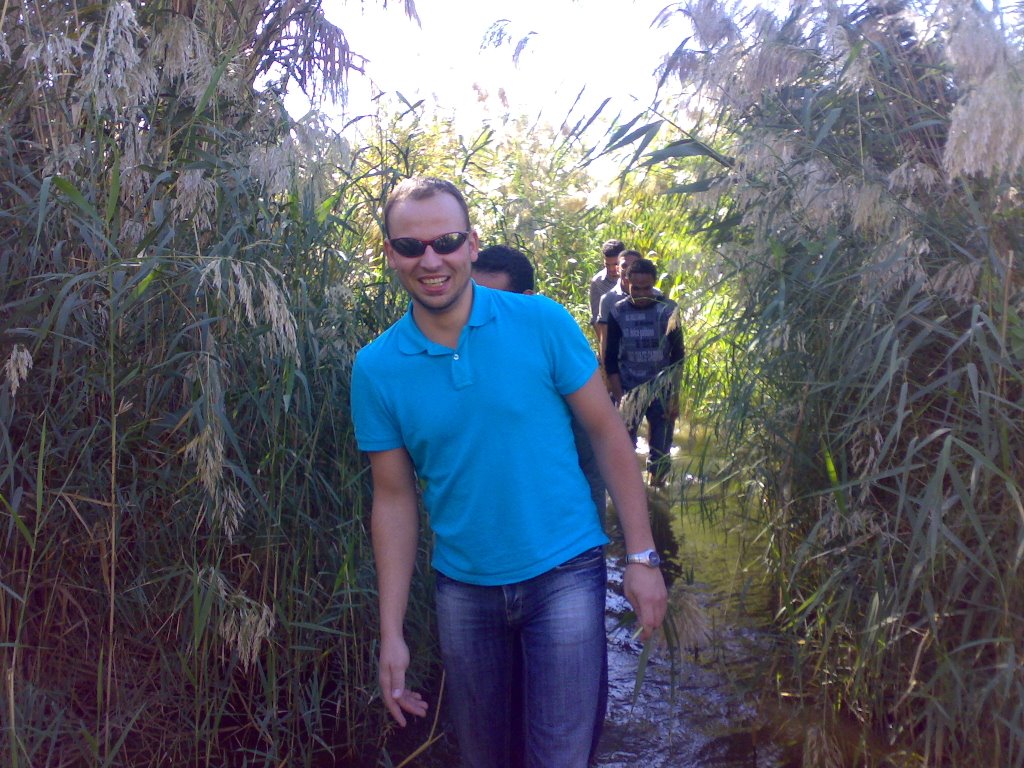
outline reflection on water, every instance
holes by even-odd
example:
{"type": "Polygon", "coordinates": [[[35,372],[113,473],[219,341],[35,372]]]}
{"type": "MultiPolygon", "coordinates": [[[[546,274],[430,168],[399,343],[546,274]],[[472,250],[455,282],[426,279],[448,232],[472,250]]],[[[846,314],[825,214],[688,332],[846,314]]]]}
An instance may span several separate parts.
{"type": "MultiPolygon", "coordinates": [[[[612,768],[640,765],[670,768],[777,768],[799,765],[794,745],[778,744],[761,725],[751,698],[743,692],[744,682],[756,679],[757,667],[767,655],[769,604],[764,574],[750,555],[749,543],[754,534],[735,511],[720,512],[713,522],[705,521],[698,508],[699,495],[715,492],[713,484],[687,475],[676,455],[674,481],[666,491],[650,491],[650,504],[655,541],[665,560],[663,571],[670,586],[670,607],[679,624],[680,635],[687,635],[696,610],[706,622],[707,634],[694,650],[676,656],[663,644],[651,651],[641,683],[636,680],[643,647],[632,639],[632,627],[622,626],[621,618],[630,608],[621,595],[622,559],[621,543],[610,548],[608,608],[610,689],[608,716],[597,765],[612,768]]],[[[610,514],[608,527],[617,543],[622,541],[610,514]]]]}

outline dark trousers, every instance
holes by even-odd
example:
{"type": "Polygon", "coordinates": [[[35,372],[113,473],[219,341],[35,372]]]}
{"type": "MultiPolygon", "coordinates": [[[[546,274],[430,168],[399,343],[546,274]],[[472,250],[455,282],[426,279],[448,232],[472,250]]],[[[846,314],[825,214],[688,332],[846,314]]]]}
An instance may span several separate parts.
{"type": "Polygon", "coordinates": [[[656,398],[645,410],[635,422],[627,425],[631,437],[635,446],[640,422],[645,418],[648,424],[648,441],[650,449],[646,467],[656,481],[664,480],[669,470],[670,458],[670,451],[674,428],[674,419],[670,417],[661,400],[656,398]]]}

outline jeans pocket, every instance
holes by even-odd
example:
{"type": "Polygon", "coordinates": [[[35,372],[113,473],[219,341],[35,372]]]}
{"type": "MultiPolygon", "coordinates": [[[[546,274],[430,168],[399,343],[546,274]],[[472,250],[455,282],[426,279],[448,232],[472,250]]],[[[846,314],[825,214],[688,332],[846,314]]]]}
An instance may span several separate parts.
{"type": "Polygon", "coordinates": [[[596,546],[584,551],[552,569],[554,571],[582,570],[602,564],[604,561],[604,546],[596,546]]]}

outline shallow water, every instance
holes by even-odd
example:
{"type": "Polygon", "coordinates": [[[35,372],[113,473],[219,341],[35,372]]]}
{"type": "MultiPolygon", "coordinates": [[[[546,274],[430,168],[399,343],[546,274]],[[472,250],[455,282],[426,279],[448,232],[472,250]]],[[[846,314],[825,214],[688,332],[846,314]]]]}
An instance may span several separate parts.
{"type": "MultiPolygon", "coordinates": [[[[674,657],[664,643],[653,647],[637,692],[637,674],[643,648],[619,619],[630,607],[621,595],[621,547],[610,546],[607,621],[609,632],[609,708],[597,765],[613,768],[641,765],[670,768],[781,768],[795,764],[792,747],[778,744],[765,732],[751,696],[743,691],[755,678],[771,637],[767,631],[768,597],[764,581],[748,550],[750,532],[735,520],[720,519],[705,526],[690,499],[711,487],[687,481],[685,473],[678,473],[666,491],[650,491],[650,504],[658,548],[669,559],[663,569],[670,584],[670,605],[681,635],[691,634],[698,617],[705,619],[707,632],[694,651],[689,641],[685,652],[674,657]]],[[[614,539],[614,526],[608,525],[614,539]]]]}

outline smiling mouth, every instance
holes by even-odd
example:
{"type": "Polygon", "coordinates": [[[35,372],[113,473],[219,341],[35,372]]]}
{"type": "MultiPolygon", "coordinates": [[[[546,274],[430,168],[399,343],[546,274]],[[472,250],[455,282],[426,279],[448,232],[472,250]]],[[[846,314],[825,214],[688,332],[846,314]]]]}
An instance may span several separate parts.
{"type": "Polygon", "coordinates": [[[442,276],[441,277],[421,278],[420,282],[424,285],[428,287],[437,287],[443,285],[449,278],[442,276]]]}

